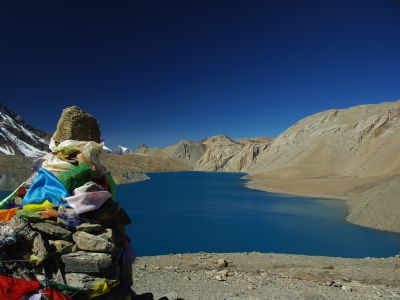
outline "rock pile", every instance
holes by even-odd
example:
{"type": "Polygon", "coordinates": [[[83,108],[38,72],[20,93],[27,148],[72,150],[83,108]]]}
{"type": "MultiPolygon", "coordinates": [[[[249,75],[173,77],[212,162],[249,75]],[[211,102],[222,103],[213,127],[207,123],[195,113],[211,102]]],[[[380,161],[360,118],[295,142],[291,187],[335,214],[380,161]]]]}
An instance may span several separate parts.
{"type": "Polygon", "coordinates": [[[130,238],[125,234],[124,226],[131,223],[129,217],[117,204],[115,194],[115,184],[110,173],[104,168],[98,158],[102,150],[99,127],[96,119],[77,107],[73,107],[64,110],[53,139],[50,145],[51,152],[34,164],[35,173],[12,193],[0,202],[0,284],[0,299],[21,299],[25,296],[29,299],[130,299],[132,282],[132,265],[135,256],[130,244],[130,238]]]}
{"type": "Polygon", "coordinates": [[[72,106],[64,109],[61,117],[57,124],[57,128],[53,136],[53,138],[56,142],[60,143],[66,140],[93,141],[100,143],[100,130],[98,122],[95,117],[94,117],[83,110],[76,106],[72,106]]]}

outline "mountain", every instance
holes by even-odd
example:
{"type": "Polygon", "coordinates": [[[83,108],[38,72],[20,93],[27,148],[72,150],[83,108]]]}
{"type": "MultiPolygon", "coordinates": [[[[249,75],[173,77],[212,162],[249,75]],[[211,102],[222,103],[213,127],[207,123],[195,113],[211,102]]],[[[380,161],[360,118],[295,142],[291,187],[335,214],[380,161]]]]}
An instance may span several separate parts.
{"type": "Polygon", "coordinates": [[[19,116],[0,102],[0,154],[7,155],[21,155],[29,157],[36,157],[44,155],[48,150],[48,144],[50,139],[50,135],[44,132],[34,128],[25,122],[21,116],[19,116]]]}
{"type": "Polygon", "coordinates": [[[176,144],[163,148],[151,148],[145,145],[140,146],[133,152],[136,154],[149,157],[160,158],[170,158],[179,162],[186,166],[186,169],[193,169],[198,161],[204,153],[206,146],[200,142],[188,140],[182,140],[176,144]]]}
{"type": "Polygon", "coordinates": [[[238,172],[244,170],[255,163],[259,154],[266,149],[272,139],[263,138],[245,139],[234,140],[224,135],[219,135],[208,138],[201,143],[207,147],[202,157],[197,163],[196,167],[198,170],[238,172]]]}
{"type": "Polygon", "coordinates": [[[185,164],[193,170],[208,171],[231,171],[235,172],[242,171],[255,163],[257,157],[261,152],[265,150],[270,143],[272,139],[264,138],[252,138],[234,140],[227,136],[223,135],[218,135],[199,141],[184,140],[180,141],[176,144],[163,148],[150,148],[142,144],[134,153],[146,156],[170,158],[185,164]]]}
{"type": "MultiPolygon", "coordinates": [[[[118,145],[112,149],[111,153],[114,154],[118,155],[122,155],[130,153],[130,150],[126,147],[119,145],[118,145]]],[[[108,152],[107,149],[106,152],[108,152]]]]}
{"type": "Polygon", "coordinates": [[[321,112],[301,120],[279,135],[270,145],[267,152],[261,154],[256,164],[246,170],[252,174],[262,174],[270,176],[313,177],[336,177],[340,176],[361,177],[381,176],[391,173],[400,173],[400,101],[374,105],[366,105],[358,106],[347,109],[338,109],[321,112]]]}
{"type": "Polygon", "coordinates": [[[103,146],[103,153],[109,153],[107,154],[112,153],[112,150],[104,144],[103,144],[102,148],[103,146]]]}
{"type": "Polygon", "coordinates": [[[203,143],[195,141],[187,140],[181,140],[177,144],[164,148],[163,151],[167,156],[194,167],[199,159],[203,156],[206,149],[206,147],[203,143]]]}

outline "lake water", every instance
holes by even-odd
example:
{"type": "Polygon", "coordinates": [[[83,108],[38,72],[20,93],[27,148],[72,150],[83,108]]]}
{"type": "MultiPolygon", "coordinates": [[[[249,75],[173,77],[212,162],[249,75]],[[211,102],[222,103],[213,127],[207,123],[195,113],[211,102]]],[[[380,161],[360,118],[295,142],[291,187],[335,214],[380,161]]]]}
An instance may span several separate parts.
{"type": "Polygon", "coordinates": [[[248,252],[252,251],[350,257],[383,257],[392,256],[400,252],[400,234],[373,230],[351,224],[345,220],[346,207],[343,201],[300,197],[269,193],[245,188],[245,180],[240,178],[245,174],[233,173],[183,172],[179,173],[150,173],[151,180],[118,187],[118,200],[132,218],[133,224],[127,227],[128,233],[139,256],[175,253],[183,253],[204,251],[209,252],[248,252]]]}
{"type": "MultiPolygon", "coordinates": [[[[253,251],[283,253],[352,257],[387,257],[400,253],[400,234],[378,231],[354,225],[345,220],[346,208],[343,201],[300,197],[269,193],[245,188],[245,180],[240,178],[245,174],[233,173],[183,172],[179,173],[150,173],[151,180],[118,187],[117,192],[118,201],[131,217],[133,224],[126,228],[138,256],[174,253],[184,253],[204,251],[209,252],[249,252],[253,251]]],[[[0,193],[1,198],[7,193],[0,193]]]]}

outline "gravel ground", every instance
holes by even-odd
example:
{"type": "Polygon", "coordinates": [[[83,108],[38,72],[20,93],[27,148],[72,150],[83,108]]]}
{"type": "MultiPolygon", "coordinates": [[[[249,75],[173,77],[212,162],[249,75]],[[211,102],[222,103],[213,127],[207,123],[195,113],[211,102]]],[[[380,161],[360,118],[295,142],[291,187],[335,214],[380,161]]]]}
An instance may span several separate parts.
{"type": "Polygon", "coordinates": [[[152,292],[155,299],[167,295],[169,299],[202,299],[206,300],[215,299],[275,299],[400,299],[400,256],[382,259],[378,258],[352,259],[311,256],[276,254],[248,253],[229,254],[217,253],[199,253],[197,254],[185,254],[144,257],[138,257],[133,269],[134,288],[137,293],[152,292]]]}

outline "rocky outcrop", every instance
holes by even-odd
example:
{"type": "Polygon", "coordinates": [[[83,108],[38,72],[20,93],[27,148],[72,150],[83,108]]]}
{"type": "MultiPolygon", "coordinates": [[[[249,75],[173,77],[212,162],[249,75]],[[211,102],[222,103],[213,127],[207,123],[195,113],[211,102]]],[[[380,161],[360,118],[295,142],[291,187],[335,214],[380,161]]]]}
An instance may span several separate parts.
{"type": "Polygon", "coordinates": [[[163,148],[152,148],[145,145],[141,145],[136,149],[134,153],[145,156],[168,158],[178,161],[186,165],[190,168],[194,168],[198,160],[201,158],[205,151],[206,147],[202,142],[193,141],[189,140],[182,140],[176,144],[163,148]]]}
{"type": "Polygon", "coordinates": [[[236,141],[224,135],[218,135],[205,140],[203,143],[206,146],[206,150],[204,154],[197,163],[196,169],[200,170],[237,172],[244,171],[256,163],[257,158],[259,154],[265,151],[272,140],[266,138],[242,139],[236,141]]]}
{"type": "Polygon", "coordinates": [[[233,140],[226,136],[222,135],[218,135],[209,138],[202,142],[206,146],[206,150],[204,154],[197,163],[196,169],[201,170],[207,170],[214,171],[225,170],[227,163],[238,153],[243,149],[243,145],[233,140]]]}
{"type": "Polygon", "coordinates": [[[193,141],[187,140],[183,140],[174,145],[167,147],[163,149],[163,153],[167,156],[187,164],[194,167],[204,154],[206,150],[206,146],[204,143],[193,141]]]}
{"type": "Polygon", "coordinates": [[[234,155],[226,164],[223,171],[238,172],[245,171],[254,165],[255,165],[260,154],[267,150],[271,142],[270,141],[254,142],[250,142],[244,145],[241,150],[234,155]]]}

